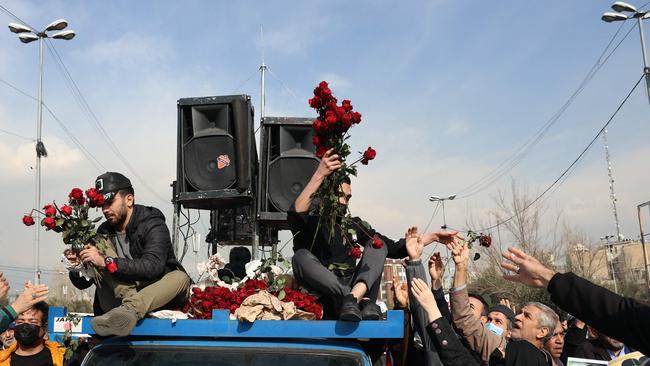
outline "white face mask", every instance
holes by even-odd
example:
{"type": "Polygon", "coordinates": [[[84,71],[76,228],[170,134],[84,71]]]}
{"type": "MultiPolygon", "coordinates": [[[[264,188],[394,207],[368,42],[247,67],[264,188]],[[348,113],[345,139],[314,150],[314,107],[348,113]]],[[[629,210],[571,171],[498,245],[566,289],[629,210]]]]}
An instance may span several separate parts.
{"type": "Polygon", "coordinates": [[[488,322],[485,327],[490,331],[498,335],[498,336],[502,336],[503,332],[503,329],[497,326],[492,322],[488,322]]]}

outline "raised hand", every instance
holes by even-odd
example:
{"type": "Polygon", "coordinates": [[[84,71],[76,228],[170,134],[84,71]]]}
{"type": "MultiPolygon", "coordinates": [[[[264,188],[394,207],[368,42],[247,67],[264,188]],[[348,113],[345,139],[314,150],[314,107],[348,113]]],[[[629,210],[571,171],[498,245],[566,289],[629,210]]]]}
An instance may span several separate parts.
{"type": "Polygon", "coordinates": [[[407,253],[410,261],[415,261],[420,260],[423,251],[424,245],[418,233],[418,228],[414,226],[409,228],[405,234],[406,246],[407,253]]]}
{"type": "Polygon", "coordinates": [[[429,233],[425,233],[420,236],[421,241],[423,242],[425,246],[430,244],[435,241],[443,244],[447,244],[453,241],[456,236],[458,235],[458,231],[454,230],[437,230],[429,233]]]}
{"type": "Polygon", "coordinates": [[[23,292],[21,293],[11,305],[14,310],[19,314],[25,311],[37,303],[46,300],[49,290],[47,286],[43,284],[35,285],[31,284],[31,282],[26,282],[23,292]]]}
{"type": "Polygon", "coordinates": [[[535,258],[518,249],[512,247],[507,249],[509,250],[501,255],[505,260],[500,267],[515,273],[511,275],[504,275],[504,278],[510,281],[517,282],[533,287],[542,288],[546,288],[550,280],[557,272],[544,266],[535,258]]]}
{"type": "Polygon", "coordinates": [[[441,314],[438,308],[435,300],[431,291],[426,283],[422,280],[418,278],[414,278],[411,282],[411,291],[416,299],[427,313],[429,322],[433,321],[441,317],[441,314]]]}
{"type": "Polygon", "coordinates": [[[503,298],[499,301],[499,304],[503,305],[510,309],[516,314],[517,314],[516,308],[514,304],[515,303],[510,303],[509,299],[503,298]]]}
{"type": "Polygon", "coordinates": [[[324,177],[328,176],[341,167],[342,165],[338,154],[332,154],[334,149],[328,149],[325,153],[318,166],[316,173],[324,177]]]}
{"type": "Polygon", "coordinates": [[[5,298],[10,288],[8,281],[4,278],[4,275],[1,271],[0,274],[0,299],[1,299],[5,298]]]}
{"type": "Polygon", "coordinates": [[[467,266],[469,258],[469,249],[466,242],[459,238],[455,238],[453,241],[447,244],[447,248],[451,251],[455,265],[458,266],[467,266]]]}
{"type": "Polygon", "coordinates": [[[435,252],[430,258],[428,264],[429,271],[434,288],[439,288],[444,274],[445,269],[439,252],[435,252]]]}
{"type": "Polygon", "coordinates": [[[407,283],[402,283],[399,277],[395,276],[393,279],[393,284],[392,288],[394,292],[394,296],[398,306],[401,308],[407,308],[409,303],[408,288],[407,283]]]}

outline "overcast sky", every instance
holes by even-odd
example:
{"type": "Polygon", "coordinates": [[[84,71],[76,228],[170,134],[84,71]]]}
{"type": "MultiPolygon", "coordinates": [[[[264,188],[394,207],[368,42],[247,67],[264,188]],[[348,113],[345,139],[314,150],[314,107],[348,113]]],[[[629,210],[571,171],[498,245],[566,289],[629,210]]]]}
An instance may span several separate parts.
{"type": "MultiPolygon", "coordinates": [[[[90,188],[96,176],[107,170],[123,172],[133,180],[138,202],[162,208],[171,226],[170,184],[176,177],[176,101],[182,97],[239,94],[249,94],[259,112],[259,68],[263,53],[270,72],[267,81],[267,115],[315,117],[307,102],[316,83],[327,79],[338,99],[350,99],[364,120],[351,131],[354,151],[373,146],[378,156],[354,181],[352,211],[389,236],[399,237],[409,224],[426,225],[433,209],[428,196],[459,193],[508,158],[540,129],[573,94],[620,27],[599,20],[611,3],[604,1],[485,2],[465,1],[141,1],[4,1],[0,3],[30,25],[40,29],[55,19],[65,18],[77,33],[75,40],[51,42],[92,110],[123,156],[146,182],[140,181],[116,156],[94,122],[81,107],[51,52],[45,52],[44,101],[89,153],[84,152],[46,111],[43,120],[43,139],[50,154],[43,162],[43,201],[64,201],[71,187],[90,188]]],[[[633,30],[539,143],[517,165],[475,195],[446,204],[447,224],[462,228],[469,216],[482,220],[495,206],[493,197],[516,179],[534,195],[544,190],[573,161],[609,117],[642,74],[638,29],[633,30]]],[[[0,82],[0,196],[1,200],[0,265],[15,283],[30,276],[34,253],[34,230],[23,226],[19,219],[34,206],[34,150],[36,102],[0,82]]],[[[650,127],[648,99],[642,83],[611,123],[609,139],[622,234],[637,239],[636,205],[648,200],[647,140],[650,127]]],[[[568,179],[544,201],[551,214],[561,211],[565,221],[585,232],[594,240],[615,232],[602,139],[598,140],[568,179]]],[[[38,43],[23,44],[5,28],[0,34],[0,79],[31,95],[37,95],[38,43]]],[[[41,266],[47,270],[57,269],[63,246],[57,234],[44,231],[41,244],[41,266]]],[[[205,245],[196,257],[190,249],[185,265],[190,269],[205,256],[205,245]]],[[[194,227],[205,236],[208,224],[203,219],[194,227]]],[[[623,25],[614,44],[634,25],[630,22],[623,25]]],[[[17,20],[0,10],[0,19],[4,24],[17,20]]],[[[442,215],[436,215],[432,227],[442,225],[442,215]]]]}

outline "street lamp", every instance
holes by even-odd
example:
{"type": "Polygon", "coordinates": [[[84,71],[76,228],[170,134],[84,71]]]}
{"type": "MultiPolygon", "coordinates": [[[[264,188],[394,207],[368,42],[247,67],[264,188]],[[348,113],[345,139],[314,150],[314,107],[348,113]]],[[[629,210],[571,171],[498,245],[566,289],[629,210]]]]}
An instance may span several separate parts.
{"type": "Polygon", "coordinates": [[[600,240],[606,240],[607,244],[607,257],[612,274],[612,278],[614,285],[614,293],[618,293],[616,278],[615,273],[614,259],[614,255],[612,250],[612,246],[610,244],[610,239],[615,238],[615,236],[613,235],[604,235],[606,236],[600,238],[600,240]]]}
{"type": "MultiPolygon", "coordinates": [[[[39,79],[37,109],[37,128],[36,151],[37,160],[36,167],[36,208],[41,209],[41,157],[47,157],[47,152],[41,138],[42,126],[42,104],[43,99],[42,95],[43,73],[43,43],[45,38],[50,38],[67,40],[71,40],[77,34],[71,30],[63,31],[68,25],[67,21],[63,19],[59,19],[47,25],[43,31],[38,32],[25,25],[18,23],[9,23],[8,25],[10,32],[18,34],[19,40],[23,43],[28,43],[39,40],[39,79]],[[50,36],[46,32],[58,31],[50,36]]],[[[34,282],[38,284],[40,280],[39,247],[40,245],[40,235],[39,224],[35,227],[34,282]]],[[[40,215],[37,211],[37,221],[40,221],[40,215]]]]}
{"type": "Polygon", "coordinates": [[[445,201],[449,201],[455,199],[457,195],[455,194],[454,194],[447,197],[431,196],[429,200],[432,202],[439,202],[442,204],[443,218],[443,224],[442,229],[446,229],[447,227],[446,223],[445,208],[445,201]]]}
{"type": "Polygon", "coordinates": [[[606,22],[624,21],[630,19],[637,19],[640,35],[641,46],[644,64],[644,74],[646,81],[646,88],[649,104],[650,102],[650,70],[648,63],[646,52],[642,20],[650,18],[650,12],[646,11],[644,12],[640,12],[633,6],[627,3],[620,1],[616,1],[611,7],[616,12],[607,12],[602,15],[601,19],[606,22]],[[632,13],[629,16],[621,13],[632,13]]]}

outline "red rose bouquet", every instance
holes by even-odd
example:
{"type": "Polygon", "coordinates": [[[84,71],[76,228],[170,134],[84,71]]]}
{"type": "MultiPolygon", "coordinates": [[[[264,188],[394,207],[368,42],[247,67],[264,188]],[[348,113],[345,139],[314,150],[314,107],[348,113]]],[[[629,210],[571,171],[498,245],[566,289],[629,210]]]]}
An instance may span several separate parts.
{"type": "MultiPolygon", "coordinates": [[[[95,224],[101,220],[101,216],[90,220],[88,213],[90,208],[94,208],[101,207],[104,203],[104,196],[98,193],[95,188],[88,189],[85,193],[79,188],[73,188],[68,195],[69,199],[68,203],[60,207],[54,202],[50,204],[46,204],[41,211],[34,209],[29,214],[24,216],[22,220],[27,227],[36,224],[33,215],[34,210],[40,213],[45,217],[41,220],[40,225],[45,227],[47,231],[53,231],[62,234],[62,239],[65,244],[70,245],[70,249],[77,254],[88,244],[97,246],[100,252],[105,252],[107,237],[98,234],[95,228],[95,224]]],[[[92,264],[85,263],[78,270],[87,277],[93,278],[99,287],[101,275],[98,269],[92,264]]]]}
{"type": "MultiPolygon", "coordinates": [[[[333,153],[339,155],[342,167],[328,176],[314,196],[320,199],[320,224],[325,224],[332,237],[337,218],[344,218],[341,223],[342,230],[346,232],[351,223],[347,214],[347,207],[337,204],[341,184],[352,175],[357,176],[357,169],[356,164],[360,162],[365,165],[376,157],[376,151],[370,147],[362,153],[359,159],[351,163],[346,160],[350,154],[350,147],[346,141],[350,138],[349,129],[353,126],[361,122],[361,113],[354,111],[350,100],[343,100],[341,105],[337,105],[337,99],[332,94],[327,82],[323,81],[314,90],[314,97],[309,100],[309,105],[318,112],[318,116],[312,125],[314,131],[313,144],[317,147],[316,154],[321,159],[329,149],[333,149],[333,153]]],[[[351,253],[358,254],[356,250],[351,250],[351,253]]]]}

